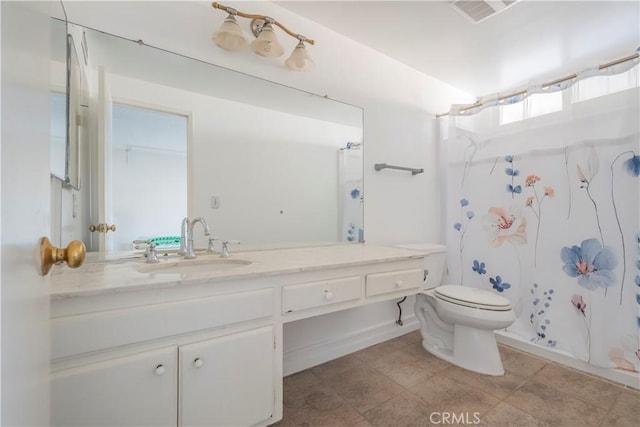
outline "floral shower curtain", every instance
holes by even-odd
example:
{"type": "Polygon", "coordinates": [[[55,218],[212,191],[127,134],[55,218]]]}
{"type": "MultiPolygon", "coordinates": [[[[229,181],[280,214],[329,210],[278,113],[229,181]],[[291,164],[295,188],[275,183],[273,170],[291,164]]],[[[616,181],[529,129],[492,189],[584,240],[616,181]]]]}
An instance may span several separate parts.
{"type": "MultiPolygon", "coordinates": [[[[536,104],[551,91],[562,98],[563,110],[500,125],[498,98],[482,100],[485,105],[494,103],[495,107],[472,109],[454,106],[442,127],[442,162],[446,167],[443,196],[446,212],[445,236],[448,253],[448,282],[487,289],[507,297],[513,305],[518,320],[504,332],[537,345],[551,347],[596,366],[639,372],[640,368],[640,348],[638,332],[640,327],[640,131],[640,95],[638,87],[579,102],[574,101],[588,89],[570,80],[547,88],[530,86],[527,97],[513,97],[506,104],[522,102],[525,117],[536,108],[536,104]]],[[[614,75],[623,71],[637,82],[637,59],[607,70],[607,74],[614,75]]],[[[598,69],[585,71],[578,79],[602,73],[598,69]]]]}

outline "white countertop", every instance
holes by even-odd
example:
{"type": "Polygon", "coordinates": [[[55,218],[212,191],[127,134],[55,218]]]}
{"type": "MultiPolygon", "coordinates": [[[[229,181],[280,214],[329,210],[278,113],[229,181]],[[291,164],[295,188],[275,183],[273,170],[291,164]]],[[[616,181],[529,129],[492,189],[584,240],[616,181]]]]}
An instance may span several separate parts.
{"type": "MultiPolygon", "coordinates": [[[[102,262],[89,262],[77,269],[71,269],[64,265],[55,265],[51,272],[51,289],[50,294],[52,298],[65,298],[97,295],[161,287],[173,287],[188,284],[197,284],[219,280],[242,279],[369,264],[382,262],[407,260],[421,257],[430,252],[428,247],[413,250],[395,247],[366,244],[347,244],[341,245],[267,250],[232,253],[228,260],[242,260],[252,262],[247,265],[239,265],[232,268],[209,271],[197,271],[186,273],[155,273],[151,269],[160,268],[167,263],[183,262],[188,263],[193,260],[183,260],[175,254],[168,257],[159,256],[160,264],[146,264],[144,258],[113,260],[102,262]]],[[[197,261],[202,264],[208,259],[215,263],[221,259],[218,254],[199,253],[197,261]]],[[[438,249],[435,245],[430,249],[438,249]]]]}

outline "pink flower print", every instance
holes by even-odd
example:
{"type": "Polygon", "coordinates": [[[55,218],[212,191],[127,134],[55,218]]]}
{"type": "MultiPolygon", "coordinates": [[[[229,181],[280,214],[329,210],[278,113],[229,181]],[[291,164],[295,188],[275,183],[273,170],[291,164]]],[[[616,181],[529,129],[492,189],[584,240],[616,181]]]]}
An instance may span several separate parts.
{"type": "Polygon", "coordinates": [[[634,362],[629,361],[626,355],[624,350],[620,348],[612,348],[609,352],[609,358],[616,368],[632,372],[638,372],[638,368],[634,362]]]}
{"type": "Polygon", "coordinates": [[[526,200],[525,202],[525,206],[530,207],[532,207],[534,201],[534,197],[533,196],[529,196],[526,200]]]}
{"type": "Polygon", "coordinates": [[[540,177],[536,175],[528,175],[525,180],[525,185],[528,186],[533,186],[536,182],[540,181],[540,177]]]}
{"type": "Polygon", "coordinates": [[[554,189],[550,186],[545,186],[544,189],[545,190],[544,195],[550,197],[548,198],[553,198],[555,194],[555,193],[554,189]]]}
{"type": "Polygon", "coordinates": [[[583,299],[584,298],[580,295],[576,294],[572,296],[571,301],[572,304],[576,309],[579,312],[584,316],[586,316],[585,310],[587,306],[583,299]]]}
{"type": "Polygon", "coordinates": [[[491,207],[488,213],[484,218],[484,227],[488,234],[489,240],[494,247],[498,247],[507,242],[518,244],[523,244],[527,242],[526,229],[526,219],[518,206],[513,206],[508,209],[497,207],[491,207]]]}

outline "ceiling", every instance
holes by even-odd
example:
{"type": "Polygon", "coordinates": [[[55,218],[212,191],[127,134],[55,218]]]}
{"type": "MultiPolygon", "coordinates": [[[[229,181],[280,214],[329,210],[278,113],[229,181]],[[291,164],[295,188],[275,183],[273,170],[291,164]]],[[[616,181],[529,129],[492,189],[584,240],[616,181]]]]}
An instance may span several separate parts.
{"type": "Polygon", "coordinates": [[[510,7],[475,25],[453,8],[450,1],[282,1],[279,5],[414,68],[475,96],[508,91],[533,81],[540,82],[560,77],[604,62],[631,54],[640,46],[640,1],[555,1],[521,0],[510,7]]]}

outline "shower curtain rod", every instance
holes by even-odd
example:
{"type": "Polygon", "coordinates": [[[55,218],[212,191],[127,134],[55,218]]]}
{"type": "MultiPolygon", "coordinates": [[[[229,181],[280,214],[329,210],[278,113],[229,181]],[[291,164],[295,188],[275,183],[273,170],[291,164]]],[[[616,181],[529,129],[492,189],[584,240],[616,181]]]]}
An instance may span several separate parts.
{"type": "MultiPolygon", "coordinates": [[[[631,55],[599,65],[597,70],[602,70],[637,58],[640,56],[639,52],[631,55]]],[[[544,83],[540,86],[544,88],[576,78],[578,74],[574,73],[573,74],[544,83]]],[[[511,98],[512,97],[526,94],[528,90],[524,89],[504,95],[498,97],[497,100],[499,101],[511,98]]],[[[483,102],[477,102],[466,106],[465,109],[477,108],[483,106],[483,102]]],[[[446,112],[445,113],[437,114],[436,118],[447,116],[451,113],[446,112]]]]}

